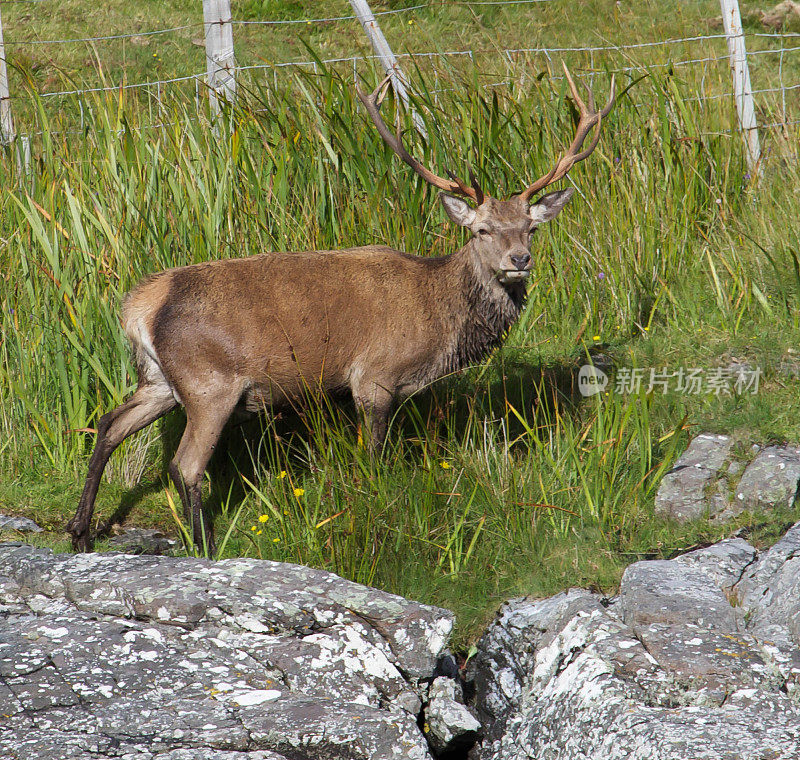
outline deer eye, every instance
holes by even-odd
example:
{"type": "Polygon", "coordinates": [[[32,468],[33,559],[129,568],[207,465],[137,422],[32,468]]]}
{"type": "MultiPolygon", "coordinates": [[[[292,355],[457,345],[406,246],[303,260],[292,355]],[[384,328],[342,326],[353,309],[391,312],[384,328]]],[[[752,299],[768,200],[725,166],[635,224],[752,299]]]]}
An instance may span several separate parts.
{"type": "Polygon", "coordinates": [[[476,234],[480,237],[484,238],[491,235],[491,231],[487,226],[482,226],[477,229],[476,234]]]}

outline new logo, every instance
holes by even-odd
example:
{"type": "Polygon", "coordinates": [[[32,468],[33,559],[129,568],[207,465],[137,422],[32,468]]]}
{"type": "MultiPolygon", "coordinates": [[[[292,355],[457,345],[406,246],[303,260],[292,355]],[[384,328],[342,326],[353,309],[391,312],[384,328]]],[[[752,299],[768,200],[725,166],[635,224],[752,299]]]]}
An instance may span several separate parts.
{"type": "Polygon", "coordinates": [[[583,365],[580,369],[578,377],[578,387],[581,394],[585,397],[592,396],[602,392],[607,387],[609,380],[608,376],[601,370],[592,365],[583,365]]]}

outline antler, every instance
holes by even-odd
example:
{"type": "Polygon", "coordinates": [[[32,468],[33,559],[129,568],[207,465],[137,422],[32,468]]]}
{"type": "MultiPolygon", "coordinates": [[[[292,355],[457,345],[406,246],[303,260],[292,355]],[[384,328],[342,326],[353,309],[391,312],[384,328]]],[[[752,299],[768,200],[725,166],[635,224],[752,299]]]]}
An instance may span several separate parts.
{"type": "Polygon", "coordinates": [[[399,121],[394,136],[380,115],[380,107],[393,74],[389,74],[369,96],[365,95],[356,84],[356,93],[364,106],[385,143],[408,165],[421,177],[430,184],[446,192],[464,196],[474,201],[480,206],[484,200],[484,194],[473,172],[470,170],[470,182],[469,186],[454,174],[448,171],[452,181],[443,178],[435,174],[425,167],[407,151],[402,142],[399,121]]]}
{"type": "Polygon", "coordinates": [[[567,151],[550,172],[538,179],[518,195],[527,202],[535,194],[544,188],[562,178],[568,173],[574,164],[587,158],[594,150],[599,142],[602,120],[608,115],[615,101],[615,80],[612,74],[609,99],[605,107],[600,111],[595,111],[593,94],[589,90],[589,107],[585,104],[579,95],[575,84],[566,65],[562,63],[572,97],[580,112],[580,118],[575,136],[567,151]],[[584,150],[580,151],[582,145],[592,128],[596,128],[591,144],[584,150]]]}

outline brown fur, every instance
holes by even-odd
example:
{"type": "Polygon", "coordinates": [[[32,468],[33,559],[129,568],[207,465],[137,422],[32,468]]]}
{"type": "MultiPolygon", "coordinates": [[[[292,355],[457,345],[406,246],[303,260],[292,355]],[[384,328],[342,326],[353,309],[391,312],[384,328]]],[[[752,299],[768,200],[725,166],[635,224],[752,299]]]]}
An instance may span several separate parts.
{"type": "Polygon", "coordinates": [[[410,256],[387,248],[369,247],[348,250],[305,253],[271,253],[244,259],[222,261],[172,270],[137,287],[126,303],[122,319],[127,323],[134,314],[144,314],[164,375],[182,399],[191,394],[194,379],[224,367],[227,378],[247,398],[262,395],[276,405],[300,401],[310,390],[332,391],[349,388],[359,374],[384,383],[393,395],[405,396],[445,374],[482,359],[514,321],[524,300],[524,285],[487,287],[476,280],[463,256],[430,259],[410,256]],[[453,280],[469,285],[452,290],[453,280]]]}

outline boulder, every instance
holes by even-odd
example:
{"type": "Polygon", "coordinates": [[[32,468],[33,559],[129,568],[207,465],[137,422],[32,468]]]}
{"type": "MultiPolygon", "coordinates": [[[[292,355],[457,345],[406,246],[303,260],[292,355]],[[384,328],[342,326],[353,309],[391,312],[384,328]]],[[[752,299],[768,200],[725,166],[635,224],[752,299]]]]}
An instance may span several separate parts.
{"type": "Polygon", "coordinates": [[[790,508],[796,497],[800,480],[800,448],[785,446],[770,446],[759,452],[754,460],[747,466],[738,485],[734,502],[736,510],[764,511],[779,507],[790,508]]]}
{"type": "Polygon", "coordinates": [[[439,754],[471,747],[475,742],[482,726],[464,704],[463,691],[459,683],[450,678],[438,677],[432,683],[429,690],[429,702],[425,711],[425,720],[424,729],[433,749],[439,754]]]}
{"type": "Polygon", "coordinates": [[[762,512],[777,508],[792,507],[800,484],[800,448],[793,446],[769,446],[760,451],[755,445],[756,456],[746,467],[739,461],[729,461],[733,444],[729,436],[702,434],[696,437],[661,482],[655,500],[655,512],[682,522],[707,517],[717,522],[726,522],[745,511],[762,512]]]}
{"type": "Polygon", "coordinates": [[[354,584],[329,573],[298,566],[244,559],[213,562],[197,559],[107,554],[61,555],[19,544],[0,546],[0,717],[0,757],[74,758],[123,757],[144,760],[326,758],[369,760],[404,758],[427,760],[431,752],[417,721],[453,625],[453,613],[354,584]]]}
{"type": "Polygon", "coordinates": [[[689,566],[702,571],[727,597],[741,580],[745,571],[755,562],[758,555],[754,547],[742,538],[735,538],[723,540],[709,547],[692,551],[675,558],[677,564],[689,566]]]}
{"type": "Polygon", "coordinates": [[[544,600],[519,599],[506,603],[480,642],[470,672],[478,714],[484,717],[484,737],[469,755],[474,760],[527,760],[531,758],[614,760],[749,760],[757,758],[799,758],[800,754],[800,524],[762,555],[741,539],[728,540],[669,561],[639,562],[625,570],[618,599],[607,599],[597,594],[574,591],[544,600]]]}
{"type": "Polygon", "coordinates": [[[634,563],[625,570],[620,586],[619,612],[623,622],[631,626],[646,626],[652,623],[683,624],[692,623],[706,629],[732,633],[738,630],[737,615],[724,592],[714,577],[700,568],[674,561],[657,560],[634,563]]]}
{"type": "Polygon", "coordinates": [[[13,531],[38,533],[43,532],[44,529],[30,519],[23,517],[17,517],[0,514],[0,531],[13,531]]]}
{"type": "Polygon", "coordinates": [[[588,591],[572,589],[545,600],[521,599],[510,600],[503,605],[497,617],[477,644],[477,652],[468,664],[467,676],[475,692],[474,705],[488,740],[502,734],[505,724],[518,705],[526,679],[533,668],[535,654],[547,632],[553,629],[555,622],[563,617],[567,612],[584,603],[596,604],[596,597],[588,591]]]}
{"type": "Polygon", "coordinates": [[[709,434],[700,434],[692,440],[688,448],[662,480],[655,499],[655,507],[656,513],[681,521],[687,521],[707,516],[712,511],[708,497],[708,492],[718,478],[731,452],[733,441],[729,436],[709,434]]]}
{"type": "Polygon", "coordinates": [[[742,608],[748,612],[748,628],[765,638],[778,640],[789,646],[800,646],[800,522],[794,526],[770,549],[748,567],[736,589],[742,608]]]}

